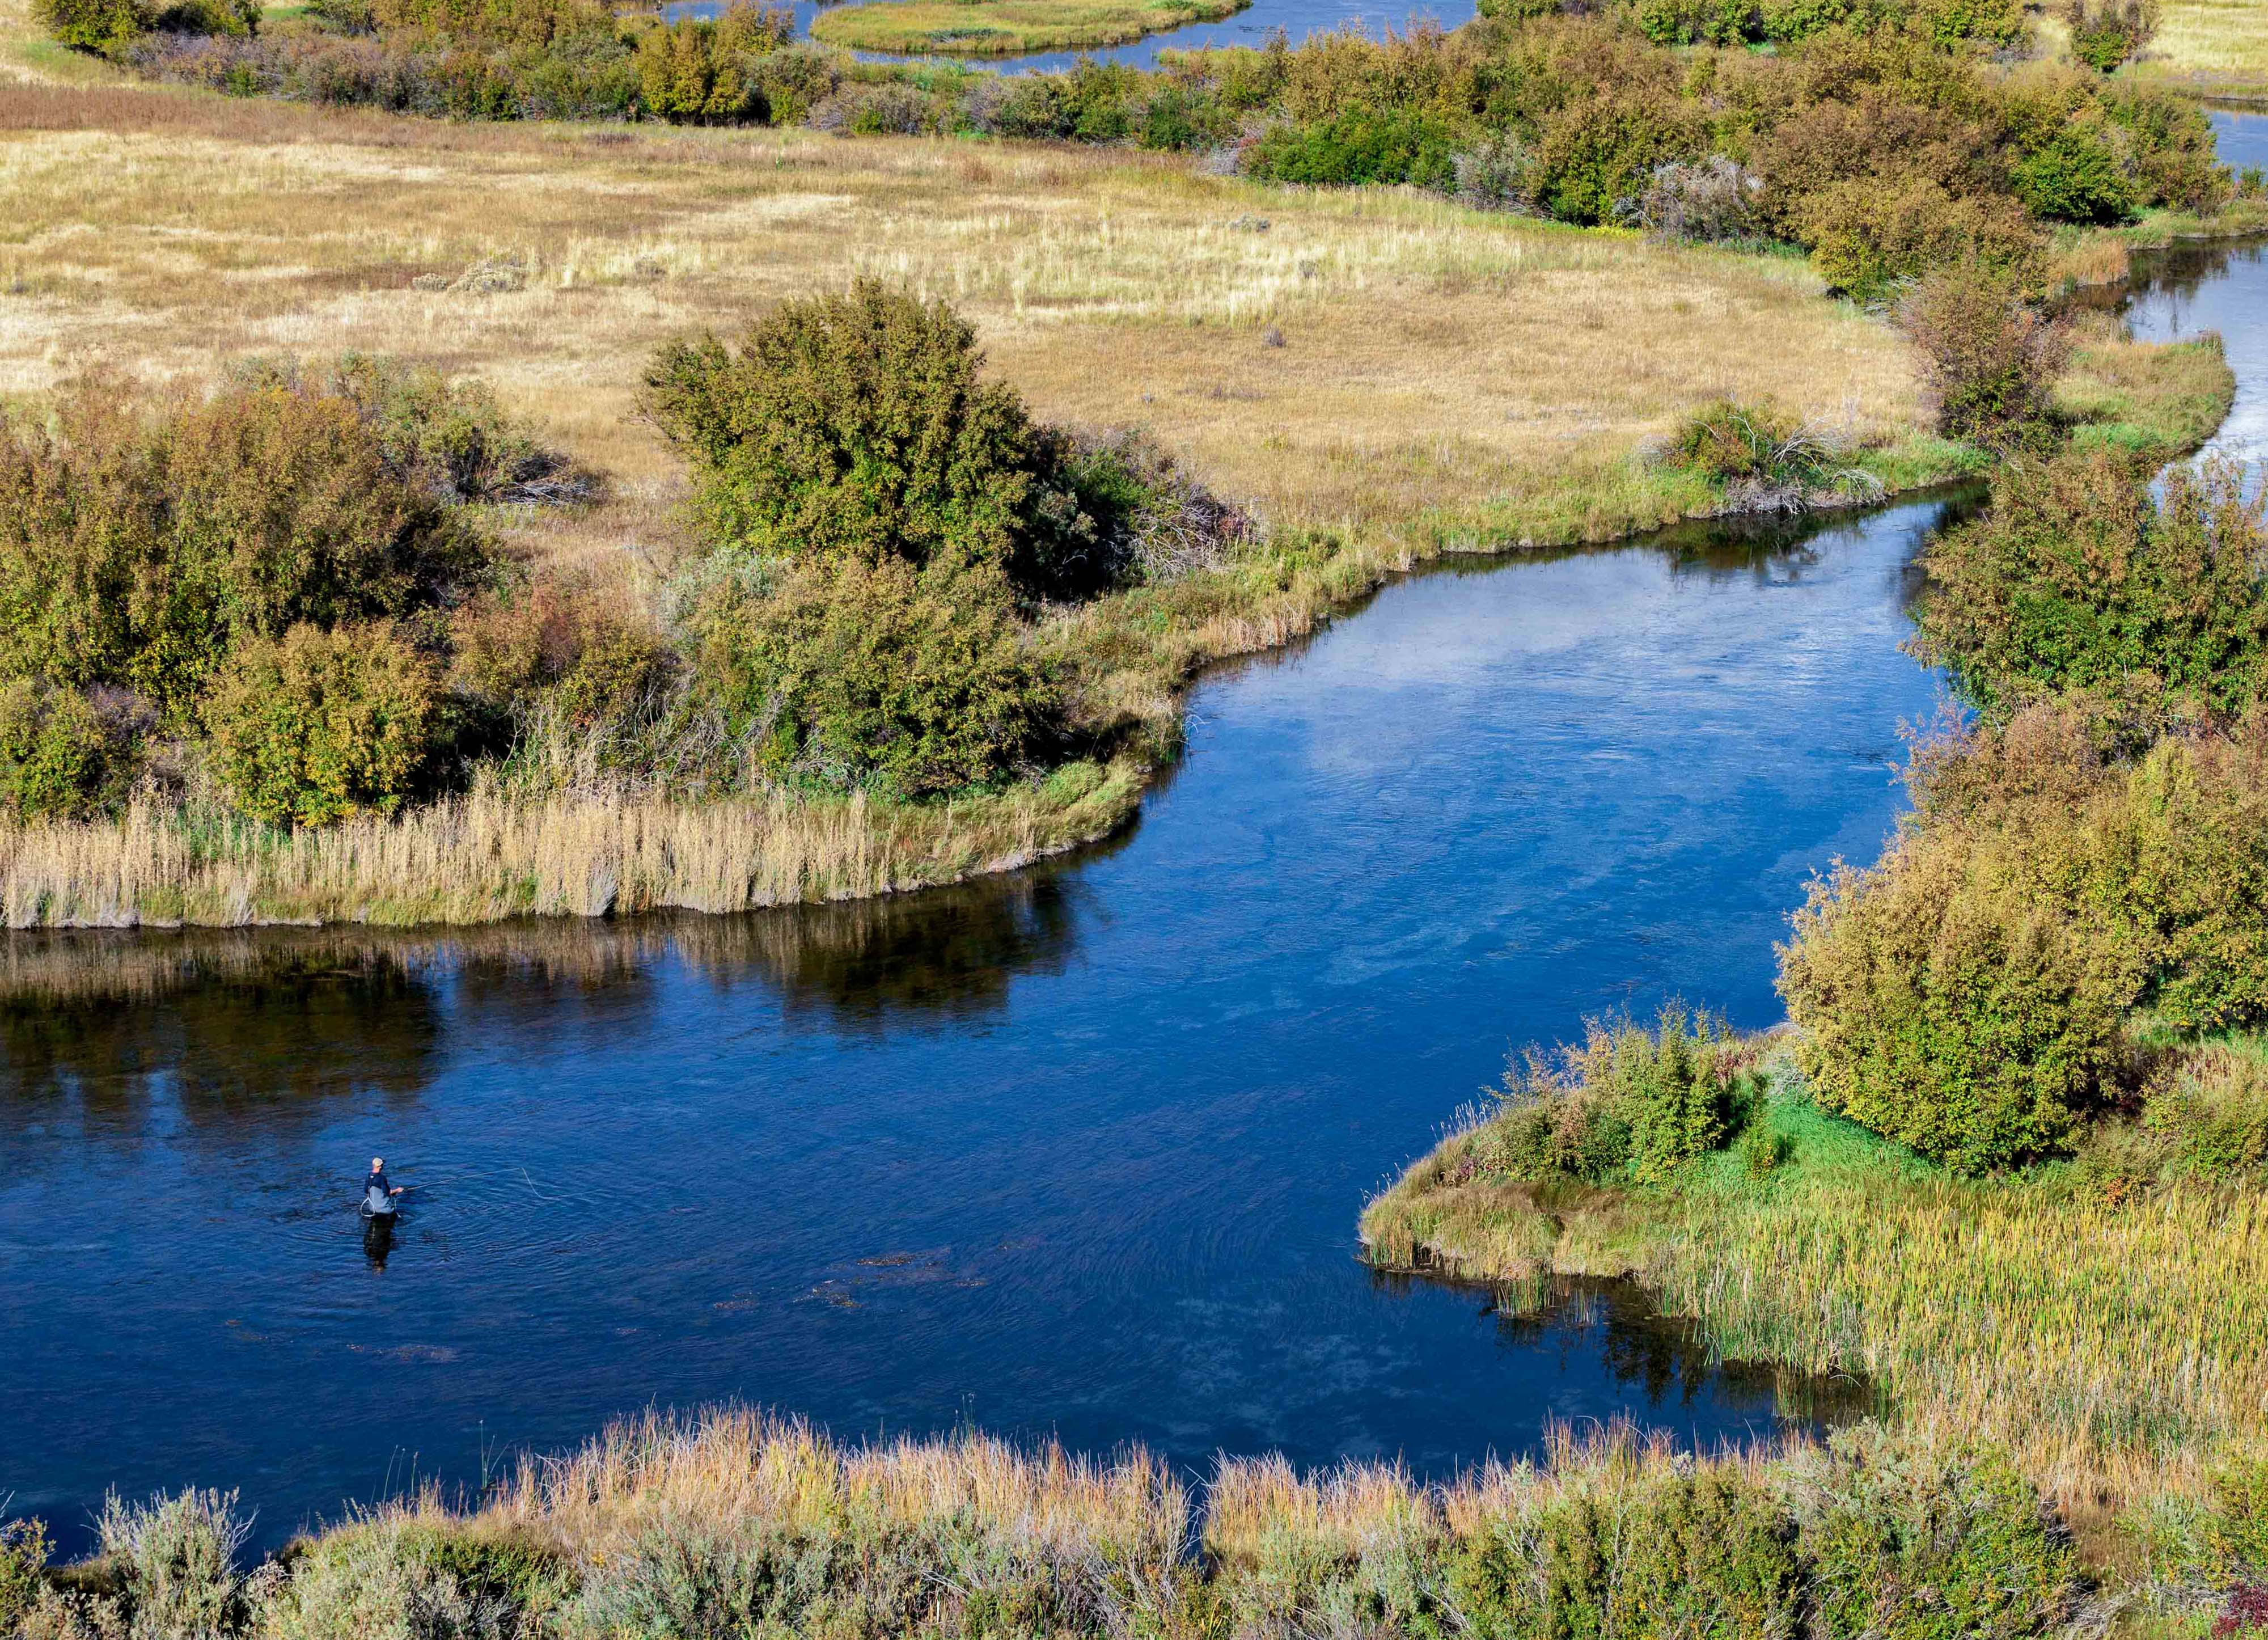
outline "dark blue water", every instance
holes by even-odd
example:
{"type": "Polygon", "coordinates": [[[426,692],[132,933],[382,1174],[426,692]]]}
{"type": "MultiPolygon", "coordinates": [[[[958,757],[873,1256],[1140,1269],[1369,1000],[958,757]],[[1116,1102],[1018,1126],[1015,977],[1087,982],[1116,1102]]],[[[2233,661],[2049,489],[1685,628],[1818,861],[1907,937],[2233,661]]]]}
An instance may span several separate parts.
{"type": "MultiPolygon", "coordinates": [[[[1702,1443],[1772,1427],[1769,1385],[1719,1370],[1624,1291],[1522,1319],[1476,1293],[1378,1280],[1356,1260],[1357,1211],[1522,1044],[1572,1036],[1587,1014],[1682,995],[1753,1027],[1776,1020],[1772,947],[1809,874],[1838,855],[1870,860],[1896,817],[1899,726],[1933,713],[1938,683],[1901,654],[1912,557],[1943,507],[1921,503],[1781,541],[1706,538],[1416,576],[1299,649],[1213,676],[1193,698],[1188,757],[1126,835],[1081,861],[930,896],[745,917],[409,935],[11,935],[0,947],[0,1499],[72,1531],[106,1488],[241,1487],[270,1543],[308,1518],[426,1476],[472,1483],[495,1454],[575,1443],[618,1414],[738,1396],[814,1415],[843,1435],[980,1424],[1096,1450],[1140,1439],[1194,1466],[1219,1452],[1280,1448],[1302,1463],[1399,1454],[1424,1473],[1534,1447],[1547,1420],[1630,1415],[1702,1443]],[[376,1153],[414,1193],[390,1247],[366,1246],[352,1202],[376,1153]]],[[[2193,270],[2192,313],[2223,276],[2193,270]]]]}

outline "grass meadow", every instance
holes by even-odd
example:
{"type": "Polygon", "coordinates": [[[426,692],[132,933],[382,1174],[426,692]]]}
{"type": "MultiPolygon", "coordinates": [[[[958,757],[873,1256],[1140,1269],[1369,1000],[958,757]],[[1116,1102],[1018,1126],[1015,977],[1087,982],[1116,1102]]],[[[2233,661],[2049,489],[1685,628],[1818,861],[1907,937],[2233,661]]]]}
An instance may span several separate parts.
{"type": "Polygon", "coordinates": [[[2137,71],[2150,77],[2165,76],[2207,95],[2268,100],[2268,4],[2262,0],[2172,0],[2163,7],[2161,26],[2146,59],[2137,71]]]}

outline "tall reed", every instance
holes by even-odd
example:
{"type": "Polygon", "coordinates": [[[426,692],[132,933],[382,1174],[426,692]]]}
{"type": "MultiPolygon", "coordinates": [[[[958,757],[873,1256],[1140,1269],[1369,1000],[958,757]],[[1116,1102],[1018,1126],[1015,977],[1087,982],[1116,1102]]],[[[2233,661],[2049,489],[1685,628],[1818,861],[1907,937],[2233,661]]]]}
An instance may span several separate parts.
{"type": "Polygon", "coordinates": [[[893,892],[1016,867],[1108,834],[1138,802],[1141,777],[1132,765],[1115,765],[1094,781],[1019,785],[1004,793],[944,804],[887,804],[858,794],[841,798],[777,794],[694,802],[616,794],[567,794],[520,802],[482,792],[393,817],[359,817],[327,829],[286,831],[232,819],[199,820],[136,804],[114,822],[0,824],[0,910],[10,927],[338,922],[462,924],[529,915],[600,916],[675,907],[716,912],[893,892]]]}

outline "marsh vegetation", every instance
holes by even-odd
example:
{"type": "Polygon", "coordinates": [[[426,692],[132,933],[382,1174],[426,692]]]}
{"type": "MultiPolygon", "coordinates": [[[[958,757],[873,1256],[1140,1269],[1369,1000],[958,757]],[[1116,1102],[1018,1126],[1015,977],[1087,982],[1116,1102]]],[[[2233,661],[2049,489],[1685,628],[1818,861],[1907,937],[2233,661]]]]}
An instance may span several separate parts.
{"type": "Polygon", "coordinates": [[[1491,1465],[1432,1488],[1385,1464],[1301,1476],[1278,1460],[1223,1459],[1199,1501],[1167,1469],[1138,1449],[1104,1463],[980,1437],[846,1448],[794,1422],[726,1410],[697,1421],[629,1422],[563,1459],[534,1463],[461,1512],[432,1497],[378,1509],[306,1538],[246,1577],[226,1554],[242,1528],[233,1496],[195,1493],[107,1509],[96,1559],[51,1571],[37,1527],[16,1527],[0,1551],[0,1632],[57,1640],[116,1633],[322,1636],[379,1629],[433,1635],[1271,1635],[1335,1626],[1390,1633],[1463,1632],[1490,1635],[2042,1633],[2080,1598],[2072,1551],[2022,1477],[1988,1456],[1873,1434],[1775,1452],[1691,1459],[1621,1429],[1560,1438],[1544,1464],[1491,1465]]]}

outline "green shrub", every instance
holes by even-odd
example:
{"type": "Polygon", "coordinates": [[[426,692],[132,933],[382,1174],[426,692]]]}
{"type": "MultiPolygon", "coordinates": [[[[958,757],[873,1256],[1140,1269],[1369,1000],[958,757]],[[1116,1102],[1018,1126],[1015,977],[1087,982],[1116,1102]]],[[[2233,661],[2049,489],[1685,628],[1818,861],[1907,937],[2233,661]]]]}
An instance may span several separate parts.
{"type": "Polygon", "coordinates": [[[1026,651],[1005,585],[996,570],[966,569],[943,559],[919,572],[900,558],[869,564],[857,559],[798,565],[767,595],[725,582],[709,595],[701,610],[700,682],[732,727],[775,772],[802,772],[841,785],[874,784],[911,796],[945,791],[1000,778],[1035,750],[1057,707],[1056,691],[1026,651]]]}
{"type": "Polygon", "coordinates": [[[1152,91],[1141,107],[1136,136],[1141,148],[1163,151],[1183,151],[1218,145],[1235,136],[1235,120],[1211,88],[1202,84],[1170,79],[1152,91]]]}
{"type": "Polygon", "coordinates": [[[2085,698],[2038,705],[1963,737],[1921,748],[1913,778],[1918,827],[1955,851],[1986,856],[2036,905],[2054,910],[2097,951],[2093,964],[2113,978],[2121,1008],[2149,1008],[2158,1026],[2185,1035],[2249,1027],[2268,1017],[2268,721],[2256,715],[2225,731],[2197,728],[2166,735],[2136,750],[2135,723],[2085,698]]]}
{"type": "Polygon", "coordinates": [[[202,712],[221,778],[246,813],[273,823],[318,826],[364,809],[390,813],[416,786],[433,748],[438,691],[433,664],[385,624],[327,631],[306,625],[291,627],[280,640],[257,639],[245,646],[202,712]]]}
{"type": "Polygon", "coordinates": [[[2003,46],[2016,44],[2025,37],[2026,26],[2022,0],[1918,0],[1913,11],[1936,45],[1948,47],[1970,41],[2003,46]]]}
{"type": "Polygon", "coordinates": [[[2039,903],[1988,849],[1969,850],[1958,831],[1906,837],[1871,871],[1844,868],[1815,883],[1783,956],[1779,985],[1792,1019],[1806,1031],[1798,1057],[1819,1104],[1958,1171],[1978,1174],[2065,1149],[2119,1064],[2120,1022],[2127,995],[2104,953],[2084,939],[2053,905],[2039,903]]]}
{"type": "MultiPolygon", "coordinates": [[[[1872,871],[1843,870],[1816,885],[1784,954],[1780,985],[1793,1019],[1808,1031],[1798,1054],[1820,1103],[1958,1171],[1979,1172],[2066,1148],[2106,1096],[2125,1091],[2124,1021],[2146,1008],[2160,1028],[2187,1034],[2251,1027],[2268,1014],[2268,725],[2165,735],[2139,753],[2121,750],[2124,732],[2081,704],[2029,707],[1999,726],[1921,750],[1912,778],[1918,806],[1903,837],[1872,871]]],[[[2205,1057],[2153,1092],[2143,1129],[2096,1160],[2120,1176],[2241,1170],[2262,1141],[2257,1075],[2205,1057]]]]}
{"type": "Polygon", "coordinates": [[[1454,187],[1456,137],[1440,121],[1426,114],[1356,108],[1313,122],[1270,129],[1248,151],[1244,164],[1251,175],[1281,181],[1314,185],[1407,184],[1442,190],[1454,187]]]}
{"type": "Polygon", "coordinates": [[[1760,9],[1764,37],[1784,45],[1805,40],[1828,30],[1851,23],[1865,11],[1874,9],[1856,0],[1765,0],[1760,9]]]}
{"type": "Polygon", "coordinates": [[[43,31],[60,42],[78,49],[117,57],[153,30],[184,34],[248,37],[256,32],[261,12],[259,0],[34,0],[33,18],[43,31]]]}
{"type": "Polygon", "coordinates": [[[1717,1021],[1671,1003],[1650,1031],[1624,1019],[1587,1021],[1585,1043],[1549,1056],[1531,1053],[1507,1071],[1498,1094],[1506,1107],[1491,1128],[1491,1164],[1514,1176],[1538,1180],[1566,1176],[1596,1185],[1624,1177],[1645,1185],[1664,1182],[1685,1162],[1721,1147],[1756,1092],[1749,1051],[1717,1021]]]}
{"type": "Polygon", "coordinates": [[[2102,122],[2073,119],[2063,124],[2051,137],[2017,163],[2013,172],[2016,195],[2034,216],[2045,219],[2083,224],[2116,224],[2132,217],[2136,204],[2134,190],[2102,122]]]}
{"type": "Polygon", "coordinates": [[[2106,75],[2138,55],[2154,34],[2161,17],[2157,0],[2069,0],[2064,10],[2073,56],[2106,75]]]}
{"type": "Polygon", "coordinates": [[[578,36],[613,35],[613,13],[599,0],[372,0],[376,20],[381,31],[424,35],[451,41],[539,47],[562,42],[578,36]]]}
{"type": "MultiPolygon", "coordinates": [[[[556,451],[544,447],[507,417],[485,383],[475,379],[452,380],[434,367],[411,366],[381,356],[348,353],[308,389],[335,395],[351,403],[372,434],[387,471],[440,503],[575,502],[596,496],[599,482],[556,451]]],[[[285,372],[282,380],[297,386],[297,373],[285,372]]]]}
{"type": "Polygon", "coordinates": [[[1059,476],[1064,440],[1033,423],[1012,388],[977,380],[982,361],[971,328],[945,307],[863,279],[844,296],[789,301],[751,329],[737,351],[711,336],[667,344],[648,369],[645,402],[651,415],[694,463],[699,511],[720,543],[762,553],[878,564],[894,557],[918,568],[934,560],[996,569],[1027,594],[1068,596],[1081,592],[1097,528],[1059,476]]]}
{"type": "Polygon", "coordinates": [[[1725,490],[1732,501],[1748,507],[1799,509],[1822,493],[1878,493],[1880,484],[1868,475],[1845,463],[1838,441],[1795,420],[1769,403],[1749,405],[1727,397],[1705,404],[1681,422],[1673,432],[1661,459],[1699,474],[1725,490]]]}
{"type": "Polygon", "coordinates": [[[2239,1179],[2255,1177],[2268,1162],[2268,1067],[2254,1057],[2223,1048],[2207,1048],[2184,1055],[2154,1081],[2143,1112],[2142,1127],[2168,1148],[2171,1169],[2181,1174],[2213,1179],[2239,1179]]]}
{"type": "Polygon", "coordinates": [[[15,1634],[18,1622],[31,1612],[45,1586],[51,1549],[44,1522],[34,1518],[0,1523],[0,1634],[15,1634]]]}
{"type": "Polygon", "coordinates": [[[1637,0],[1633,15],[1645,35],[1660,45],[1733,44],[1765,38],[1765,18],[1754,0],[1637,0]]]}
{"type": "Polygon", "coordinates": [[[1962,262],[2026,273],[2036,261],[2037,240],[2019,201],[2003,196],[1952,194],[1939,181],[1925,177],[1841,181],[1801,202],[1798,233],[1811,250],[1814,263],[1832,285],[1859,299],[1875,299],[1936,267],[1962,262]]]}
{"type": "Polygon", "coordinates": [[[0,428],[0,677],[42,677],[70,686],[115,685],[136,691],[170,721],[181,722],[235,645],[295,625],[401,617],[450,602],[486,573],[486,543],[462,521],[393,467],[381,437],[347,395],[273,380],[230,388],[207,401],[173,405],[152,416],[114,383],[93,382],[64,399],[54,433],[24,420],[0,428]]]}
{"type": "Polygon", "coordinates": [[[574,727],[588,728],[638,716],[653,702],[669,682],[675,654],[652,632],[617,617],[600,615],[588,618],[577,638],[575,656],[558,678],[557,696],[562,711],[574,727]]]}
{"type": "Polygon", "coordinates": [[[111,731],[81,692],[33,679],[17,679],[0,686],[0,805],[18,819],[83,817],[103,807],[122,783],[124,759],[111,731]]]}
{"type": "Polygon", "coordinates": [[[2078,1566],[2069,1537],[2036,1488],[2001,1453],[1934,1444],[1926,1437],[1901,1437],[1872,1424],[1831,1437],[1832,1459],[1798,1495],[1803,1547],[1812,1562],[1813,1632],[1829,1640],[1896,1635],[1945,1640],[1968,1636],[2024,1636],[2058,1632],[2077,1588],[2078,1566]]]}
{"type": "Polygon", "coordinates": [[[1695,112],[1681,103],[1642,97],[1601,97],[1580,98],[1565,105],[1541,122],[1537,142],[1539,193],[1553,216],[1575,224],[1605,224],[1619,220],[1627,203],[1635,201],[1662,164],[1698,158],[1706,143],[1695,112]]]}
{"type": "Polygon", "coordinates": [[[2218,160],[2213,128],[2204,110],[2193,100],[2159,86],[2139,85],[2122,80],[2103,83],[2094,92],[2105,115],[2124,137],[2137,206],[2156,204],[2206,213],[2225,204],[2234,192],[2231,174],[2218,160]]]}
{"type": "Polygon", "coordinates": [[[33,0],[33,17],[42,31],[63,44],[80,50],[106,55],[120,54],[155,26],[155,10],[147,0],[33,0]]]}
{"type": "Polygon", "coordinates": [[[179,1640],[182,1636],[210,1636],[234,1630],[244,1619],[243,1586],[236,1562],[249,1530],[249,1521],[237,1512],[237,1494],[192,1489],[171,1496],[158,1496],[145,1504],[127,1504],[114,1492],[107,1497],[98,1522],[100,1553],[122,1567],[132,1640],[179,1640]]]}
{"type": "Polygon", "coordinates": [[[2224,1579],[2233,1571],[2257,1576],[2268,1572],[2268,1459],[2256,1454],[2235,1454],[2218,1464],[2212,1475],[2212,1500],[2202,1536],[2213,1571],[2224,1579]]]}
{"type": "Polygon", "coordinates": [[[764,89],[752,72],[750,60],[779,48],[792,36],[793,15],[736,0],[716,19],[687,18],[648,30],[639,41],[640,101],[644,110],[676,123],[730,123],[765,118],[770,113],[764,89]]]}
{"type": "Polygon", "coordinates": [[[506,1640],[539,1632],[573,1598],[575,1577],[557,1550],[518,1533],[416,1513],[385,1511],[308,1540],[287,1558],[289,1575],[261,1607],[259,1630],[264,1640],[331,1640],[344,1635],[404,1635],[431,1640],[506,1640]]]}
{"type": "Polygon", "coordinates": [[[1931,584],[1916,613],[1915,654],[1952,671],[1965,694],[1991,711],[2050,691],[2091,689],[2143,698],[2165,691],[2229,713],[2258,698],[2268,642],[2268,595],[2263,588],[2264,500],[2247,497],[2242,472],[2226,463],[2169,470],[2159,500],[2146,469],[2104,450],[2048,460],[2009,462],[1995,478],[1992,506],[1981,515],[1940,536],[1923,560],[1931,584]]]}
{"type": "Polygon", "coordinates": [[[1934,404],[1939,432],[2000,447],[2050,442],[2054,386],[2070,351],[2066,336],[2030,303],[2021,278],[2012,271],[1967,260],[1931,271],[1907,293],[1896,310],[1897,324],[1922,355],[1924,383],[1934,404]]]}

